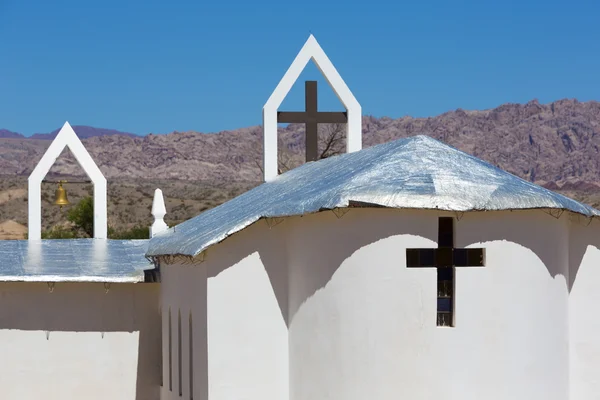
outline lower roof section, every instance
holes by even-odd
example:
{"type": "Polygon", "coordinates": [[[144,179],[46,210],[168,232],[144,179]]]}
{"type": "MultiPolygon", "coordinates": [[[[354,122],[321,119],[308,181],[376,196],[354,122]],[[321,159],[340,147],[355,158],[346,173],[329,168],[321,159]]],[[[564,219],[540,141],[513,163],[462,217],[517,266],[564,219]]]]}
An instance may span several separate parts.
{"type": "Polygon", "coordinates": [[[54,240],[0,240],[0,282],[83,282],[132,283],[148,281],[147,276],[153,276],[154,265],[144,257],[149,240],[74,239],[56,239],[54,240]]]}

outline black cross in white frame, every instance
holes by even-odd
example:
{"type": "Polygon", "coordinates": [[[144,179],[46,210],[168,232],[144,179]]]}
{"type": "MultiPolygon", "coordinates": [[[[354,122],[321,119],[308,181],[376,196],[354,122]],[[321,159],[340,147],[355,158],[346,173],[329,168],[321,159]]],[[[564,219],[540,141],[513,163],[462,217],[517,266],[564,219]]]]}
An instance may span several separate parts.
{"type": "Polygon", "coordinates": [[[437,326],[454,326],[455,274],[455,267],[480,267],[485,266],[483,248],[474,248],[464,249],[454,248],[454,219],[450,217],[439,217],[438,248],[418,249],[406,249],[406,262],[408,268],[433,267],[437,269],[437,326]]]}
{"type": "Polygon", "coordinates": [[[316,161],[318,157],[318,124],[323,123],[348,123],[347,112],[318,112],[318,106],[317,81],[305,81],[305,111],[301,112],[277,112],[277,123],[305,123],[306,162],[316,161]]]}

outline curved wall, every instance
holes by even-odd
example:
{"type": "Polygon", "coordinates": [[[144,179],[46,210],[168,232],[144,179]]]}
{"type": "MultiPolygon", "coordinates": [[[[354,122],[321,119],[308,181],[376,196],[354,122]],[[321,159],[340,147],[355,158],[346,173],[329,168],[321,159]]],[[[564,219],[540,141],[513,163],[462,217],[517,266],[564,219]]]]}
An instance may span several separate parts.
{"type": "Polygon", "coordinates": [[[341,220],[329,212],[287,220],[289,280],[289,313],[290,400],[345,399],[441,399],[564,400],[568,398],[568,328],[567,324],[568,226],[564,218],[557,220],[540,211],[522,212],[466,213],[455,224],[455,246],[486,247],[486,266],[482,268],[457,268],[455,328],[436,327],[436,271],[432,269],[408,269],[405,265],[405,248],[436,247],[439,212],[374,209],[351,209],[341,220]]]}

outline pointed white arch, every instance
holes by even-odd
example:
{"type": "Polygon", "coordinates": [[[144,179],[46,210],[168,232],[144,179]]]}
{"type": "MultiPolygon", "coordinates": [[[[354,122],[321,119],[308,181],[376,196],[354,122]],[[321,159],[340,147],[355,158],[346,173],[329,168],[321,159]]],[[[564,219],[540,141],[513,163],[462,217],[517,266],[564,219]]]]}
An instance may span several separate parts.
{"type": "Polygon", "coordinates": [[[263,137],[264,145],[263,152],[264,177],[265,181],[269,181],[277,177],[277,110],[310,60],[314,62],[346,109],[348,118],[347,131],[347,152],[359,151],[362,147],[362,113],[360,105],[333,65],[312,34],[311,34],[285,74],[263,107],[263,137]]]}
{"type": "Polygon", "coordinates": [[[41,240],[41,185],[42,181],[65,147],[69,148],[75,158],[92,182],[94,186],[94,238],[107,239],[107,190],[105,178],[68,122],[66,122],[28,178],[28,240],[41,240]]]}

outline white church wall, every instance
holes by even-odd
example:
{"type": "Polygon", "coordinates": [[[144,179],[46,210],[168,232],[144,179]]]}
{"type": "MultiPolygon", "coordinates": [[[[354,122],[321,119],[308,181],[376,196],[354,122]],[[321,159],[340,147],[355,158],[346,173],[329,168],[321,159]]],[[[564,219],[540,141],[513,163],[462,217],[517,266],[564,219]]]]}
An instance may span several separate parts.
{"type": "Polygon", "coordinates": [[[455,327],[436,327],[436,271],[432,268],[406,268],[405,248],[437,247],[438,212],[374,209],[351,209],[341,220],[329,212],[286,221],[289,232],[289,294],[290,400],[313,400],[330,398],[359,399],[397,399],[399,395],[412,399],[568,399],[567,281],[568,231],[564,218],[559,221],[540,211],[516,212],[465,213],[455,225],[457,247],[485,247],[487,266],[479,268],[457,268],[455,327]]]}
{"type": "Polygon", "coordinates": [[[569,300],[570,334],[570,400],[600,400],[600,337],[600,318],[598,318],[598,304],[600,304],[600,294],[597,283],[600,279],[600,222],[594,221],[588,225],[589,221],[575,216],[572,220],[570,234],[570,276],[571,290],[569,300]]]}
{"type": "Polygon", "coordinates": [[[161,266],[162,336],[162,377],[161,400],[185,399],[208,400],[207,385],[207,355],[206,306],[206,270],[203,265],[176,264],[161,266]]]}
{"type": "Polygon", "coordinates": [[[239,399],[284,400],[288,398],[288,348],[286,319],[287,301],[287,277],[285,263],[284,223],[270,229],[264,220],[259,222],[208,250],[203,262],[189,265],[161,265],[163,308],[163,400],[190,399],[187,383],[189,378],[187,335],[184,328],[182,358],[183,392],[179,398],[178,380],[177,313],[182,309],[182,315],[192,312],[194,323],[194,399],[226,400],[239,399]],[[169,390],[169,369],[168,312],[171,307],[172,351],[172,390],[169,390]]]}
{"type": "Polygon", "coordinates": [[[56,283],[51,294],[46,283],[0,283],[0,398],[5,399],[42,399],[46,400],[81,399],[151,400],[159,398],[160,360],[158,349],[160,344],[159,288],[157,284],[112,284],[107,294],[103,283],[56,283]]]}
{"type": "Polygon", "coordinates": [[[245,230],[231,237],[221,244],[209,249],[206,256],[208,275],[208,312],[209,400],[250,399],[273,400],[284,400],[288,398],[288,334],[286,322],[287,314],[287,277],[285,245],[285,222],[270,229],[266,221],[260,221],[245,230]]]}

